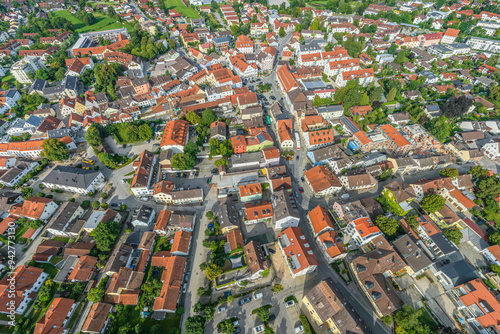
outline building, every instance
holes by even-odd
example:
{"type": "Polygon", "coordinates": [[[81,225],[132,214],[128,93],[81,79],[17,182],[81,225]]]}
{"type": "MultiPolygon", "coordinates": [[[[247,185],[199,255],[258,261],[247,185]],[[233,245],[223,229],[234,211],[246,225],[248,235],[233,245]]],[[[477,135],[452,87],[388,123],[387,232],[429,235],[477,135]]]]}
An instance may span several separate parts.
{"type": "Polygon", "coordinates": [[[361,174],[347,175],[342,175],[338,178],[344,188],[349,191],[358,191],[359,193],[367,191],[374,188],[377,184],[377,180],[369,173],[365,173],[361,174]]]}
{"type": "Polygon", "coordinates": [[[345,233],[349,235],[352,239],[355,245],[360,247],[368,243],[375,238],[383,234],[378,227],[374,225],[370,218],[366,216],[362,217],[356,218],[349,222],[344,230],[345,233]]]}
{"type": "Polygon", "coordinates": [[[65,298],[54,298],[46,312],[39,321],[38,320],[35,326],[34,333],[40,334],[53,333],[64,333],[68,330],[66,328],[69,323],[73,313],[76,309],[76,305],[74,300],[65,298]]]}
{"type": "Polygon", "coordinates": [[[494,245],[487,248],[482,251],[481,252],[485,258],[489,263],[499,265],[500,267],[500,245],[494,245]]]}
{"type": "Polygon", "coordinates": [[[500,326],[498,322],[500,318],[500,303],[496,297],[481,279],[475,279],[460,285],[454,288],[447,293],[454,305],[471,327],[479,333],[494,333],[500,331],[500,326]]]}
{"type": "Polygon", "coordinates": [[[402,216],[404,216],[413,208],[409,205],[416,197],[415,193],[412,187],[403,183],[398,181],[395,181],[385,186],[382,193],[387,202],[396,212],[402,216]]]}
{"type": "Polygon", "coordinates": [[[414,239],[409,235],[407,234],[402,236],[393,242],[393,246],[396,251],[401,257],[408,265],[407,271],[409,275],[415,277],[421,274],[431,266],[432,262],[425,251],[419,247],[414,239]]]}
{"type": "Polygon", "coordinates": [[[113,306],[109,304],[103,303],[94,303],[92,306],[81,330],[83,333],[98,334],[103,334],[105,331],[109,321],[109,317],[108,317],[112,310],[113,306]]]}
{"type": "Polygon", "coordinates": [[[69,237],[77,237],[79,233],[83,227],[82,220],[78,221],[78,219],[82,217],[85,211],[78,203],[72,202],[65,202],[61,207],[57,215],[52,218],[49,224],[47,231],[54,235],[58,236],[69,237]]]}
{"type": "Polygon", "coordinates": [[[187,258],[180,256],[173,256],[168,252],[158,252],[152,256],[151,265],[154,266],[164,267],[161,278],[162,286],[159,296],[155,298],[152,311],[159,312],[159,314],[172,313],[176,311],[178,302],[181,295],[181,291],[187,258]]]}
{"type": "Polygon", "coordinates": [[[35,298],[36,294],[49,276],[49,274],[44,272],[42,268],[37,268],[32,266],[24,265],[25,266],[20,266],[15,269],[13,277],[15,277],[16,283],[14,292],[9,288],[10,284],[9,276],[5,276],[0,282],[0,312],[6,314],[11,314],[11,311],[9,307],[11,302],[13,301],[13,306],[15,314],[21,315],[26,312],[31,301],[35,298]]]}
{"type": "Polygon", "coordinates": [[[83,227],[84,230],[89,233],[95,229],[99,223],[104,222],[108,222],[112,221],[117,223],[121,221],[121,215],[117,212],[111,209],[108,209],[104,211],[93,211],[92,213],[85,223],[83,227]]]}
{"type": "Polygon", "coordinates": [[[368,68],[366,69],[362,69],[342,72],[337,76],[336,83],[339,87],[343,87],[347,85],[347,82],[351,80],[358,79],[360,85],[366,86],[374,80],[374,72],[372,68],[368,68]]]}
{"type": "Polygon", "coordinates": [[[36,56],[29,56],[24,58],[13,64],[10,70],[12,74],[19,83],[26,84],[32,84],[32,81],[29,76],[30,73],[34,73],[38,70],[45,70],[46,68],[42,61],[40,57],[36,56]]]}
{"type": "Polygon", "coordinates": [[[21,203],[13,204],[8,213],[11,215],[24,217],[28,219],[39,219],[43,221],[48,221],[49,218],[55,213],[58,208],[58,206],[54,200],[52,199],[41,197],[32,197],[21,203]]]}
{"type": "Polygon", "coordinates": [[[70,282],[87,282],[92,279],[95,273],[96,265],[99,258],[91,256],[85,255],[78,259],[67,279],[70,282]]]}
{"type": "Polygon", "coordinates": [[[304,305],[309,312],[309,315],[320,328],[326,323],[329,329],[329,332],[336,334],[346,333],[355,334],[361,334],[362,332],[356,321],[345,307],[342,301],[335,292],[335,284],[331,278],[321,281],[305,294],[302,300],[304,305]]]}
{"type": "Polygon", "coordinates": [[[59,189],[70,192],[86,195],[91,192],[94,192],[102,188],[105,182],[104,174],[100,170],[84,169],[68,166],[57,166],[43,179],[42,183],[46,188],[55,189],[59,189]]]}
{"type": "Polygon", "coordinates": [[[307,214],[307,218],[314,236],[316,237],[324,232],[329,231],[333,231],[334,229],[333,222],[328,211],[324,208],[318,205],[317,207],[313,209],[307,214]]]}
{"type": "Polygon", "coordinates": [[[323,165],[319,165],[304,172],[304,175],[308,185],[316,197],[326,196],[336,194],[342,190],[342,185],[333,172],[323,165]]]}
{"type": "Polygon", "coordinates": [[[441,39],[441,44],[450,44],[454,43],[456,38],[457,38],[460,31],[456,29],[451,28],[447,28],[441,39]]]}
{"type": "Polygon", "coordinates": [[[189,137],[189,122],[182,120],[177,119],[167,122],[164,130],[160,145],[161,150],[165,150],[169,149],[176,153],[182,153],[187,142],[189,137]]]}
{"type": "Polygon", "coordinates": [[[121,268],[110,277],[103,301],[107,303],[129,305],[137,305],[139,299],[140,289],[144,279],[145,273],[135,271],[131,268],[125,267],[119,267],[121,268]]]}
{"type": "Polygon", "coordinates": [[[134,227],[143,226],[145,227],[150,225],[153,221],[155,217],[155,212],[153,208],[145,205],[141,205],[135,217],[133,218],[131,223],[134,227]]]}
{"type": "Polygon", "coordinates": [[[151,196],[153,193],[153,188],[151,184],[152,179],[154,170],[156,167],[157,160],[156,155],[146,150],[141,153],[138,161],[134,163],[134,176],[130,185],[130,189],[133,194],[137,197],[144,196],[151,196]]]}
{"type": "Polygon", "coordinates": [[[396,293],[390,276],[397,276],[406,272],[406,264],[388,243],[382,235],[372,240],[366,253],[352,260],[350,264],[352,272],[356,281],[373,307],[377,316],[382,317],[394,312],[401,307],[403,303],[396,293]]]}
{"type": "Polygon", "coordinates": [[[300,216],[296,208],[294,208],[295,203],[293,202],[292,195],[289,191],[280,190],[275,192],[271,198],[271,200],[273,207],[273,220],[275,229],[282,229],[290,227],[294,227],[298,226],[300,220],[300,216]]]}
{"type": "Polygon", "coordinates": [[[315,270],[319,263],[312,250],[305,236],[299,227],[289,227],[278,235],[278,241],[282,254],[286,261],[292,278],[312,272],[315,270]]]}
{"type": "Polygon", "coordinates": [[[316,239],[318,245],[328,263],[332,263],[338,260],[343,258],[348,254],[341,237],[333,230],[329,230],[319,235],[316,239]]]}

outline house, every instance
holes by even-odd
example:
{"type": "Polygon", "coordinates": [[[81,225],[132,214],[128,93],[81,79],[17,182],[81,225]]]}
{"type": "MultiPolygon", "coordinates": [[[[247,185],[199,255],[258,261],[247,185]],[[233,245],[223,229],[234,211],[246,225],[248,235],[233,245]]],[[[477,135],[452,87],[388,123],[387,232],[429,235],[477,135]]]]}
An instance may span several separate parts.
{"type": "Polygon", "coordinates": [[[141,205],[136,215],[132,220],[131,224],[135,227],[142,226],[148,226],[152,223],[155,216],[155,212],[153,208],[145,205],[141,205]]]}
{"type": "Polygon", "coordinates": [[[243,202],[253,201],[262,199],[262,188],[260,182],[255,182],[257,183],[250,183],[242,185],[239,186],[239,189],[240,201],[243,202]]]}
{"type": "Polygon", "coordinates": [[[226,236],[227,240],[226,246],[227,245],[228,251],[227,253],[233,252],[237,250],[243,250],[244,243],[243,241],[243,237],[240,229],[234,229],[230,231],[229,231],[226,236]]]}
{"type": "Polygon", "coordinates": [[[223,141],[227,139],[226,124],[226,123],[220,121],[216,121],[211,124],[210,129],[210,139],[214,138],[220,141],[223,141]]]}
{"type": "Polygon", "coordinates": [[[392,313],[399,309],[404,304],[396,293],[390,277],[400,275],[406,272],[407,265],[388,243],[382,235],[371,241],[370,250],[364,254],[352,260],[350,264],[355,280],[368,299],[378,316],[382,317],[392,313]]]}
{"type": "Polygon", "coordinates": [[[454,43],[460,31],[458,29],[448,28],[443,35],[441,39],[441,44],[450,44],[454,43]]]}
{"type": "Polygon", "coordinates": [[[342,186],[340,182],[330,169],[323,165],[318,165],[304,172],[304,175],[308,185],[316,197],[331,195],[339,192],[342,190],[342,186]]]}
{"type": "MultiPolygon", "coordinates": [[[[192,232],[196,222],[196,214],[186,213],[171,213],[170,218],[168,223],[168,227],[167,227],[169,231],[173,231],[175,232],[181,230],[192,232]]],[[[169,211],[167,210],[162,210],[165,211],[169,211]]]]}
{"type": "Polygon", "coordinates": [[[500,303],[494,294],[486,284],[481,279],[477,278],[463,284],[457,286],[450,290],[447,294],[462,316],[464,320],[468,322],[474,329],[481,333],[500,331],[500,326],[497,321],[500,317],[500,303]]]}
{"type": "Polygon", "coordinates": [[[98,302],[100,303],[94,303],[91,308],[89,312],[81,330],[83,333],[98,334],[103,334],[105,331],[109,321],[109,317],[108,317],[112,310],[113,306],[109,304],[98,302]]]}
{"type": "Polygon", "coordinates": [[[443,287],[445,291],[449,291],[456,287],[465,283],[471,280],[479,278],[479,275],[476,268],[466,261],[462,256],[458,256],[457,258],[449,261],[438,261],[434,262],[430,269],[433,275],[436,277],[443,287]]]}
{"type": "Polygon", "coordinates": [[[53,217],[49,223],[47,231],[54,235],[58,236],[69,237],[77,237],[83,227],[82,223],[81,225],[82,220],[77,223],[78,219],[82,217],[85,211],[78,203],[72,202],[65,202],[61,207],[58,212],[58,214],[53,217]]]}
{"type": "Polygon", "coordinates": [[[307,218],[314,236],[316,237],[324,232],[329,231],[333,231],[334,229],[333,222],[327,210],[322,207],[318,205],[318,206],[313,209],[307,214],[307,218]]]}
{"type": "Polygon", "coordinates": [[[291,195],[288,191],[280,190],[279,191],[275,191],[271,199],[273,206],[273,220],[275,229],[283,229],[289,227],[294,227],[298,226],[300,220],[300,216],[297,210],[292,206],[296,203],[292,203],[291,195]]]}
{"type": "Polygon", "coordinates": [[[80,257],[68,277],[67,280],[71,282],[87,282],[92,279],[92,278],[95,273],[96,266],[97,264],[98,258],[93,256],[86,255],[81,257],[80,257]]]}
{"type": "Polygon", "coordinates": [[[53,189],[59,189],[70,192],[86,195],[91,192],[94,192],[102,188],[105,182],[104,174],[100,170],[84,169],[68,166],[57,166],[43,179],[42,183],[46,188],[53,189]]]}
{"type": "Polygon", "coordinates": [[[161,150],[165,150],[169,149],[176,153],[182,153],[189,137],[189,122],[182,120],[177,119],[167,122],[164,130],[160,145],[161,150]]]}
{"type": "Polygon", "coordinates": [[[411,118],[409,113],[407,112],[397,112],[399,113],[395,113],[388,115],[388,119],[391,123],[396,124],[399,126],[401,126],[405,125],[411,121],[411,118]]]}
{"type": "Polygon", "coordinates": [[[370,218],[366,215],[352,220],[348,223],[345,229],[345,233],[349,235],[352,239],[355,245],[360,247],[368,243],[375,238],[382,234],[382,233],[378,227],[374,225],[370,218]]]}
{"type": "Polygon", "coordinates": [[[278,235],[278,244],[281,250],[283,256],[288,266],[292,278],[315,271],[319,263],[311,248],[309,243],[302,231],[299,227],[289,227],[278,235]]]}
{"type": "Polygon", "coordinates": [[[351,191],[358,191],[359,193],[367,191],[374,188],[378,183],[376,179],[372,175],[368,173],[361,173],[363,174],[346,175],[342,175],[339,177],[339,181],[346,190],[351,191]]]}
{"type": "Polygon", "coordinates": [[[12,205],[9,211],[9,214],[12,215],[24,217],[28,219],[38,219],[44,221],[48,221],[49,218],[55,213],[58,208],[58,206],[54,200],[52,199],[40,197],[31,197],[23,202],[12,205]]]}
{"type": "Polygon", "coordinates": [[[492,139],[481,147],[481,150],[484,154],[486,156],[493,160],[496,160],[500,158],[500,139],[496,138],[495,138],[493,139],[492,139]]]}
{"type": "Polygon", "coordinates": [[[500,266],[500,246],[498,245],[494,245],[489,247],[482,251],[481,252],[487,261],[492,264],[496,264],[500,266]]]}
{"type": "Polygon", "coordinates": [[[129,305],[137,305],[141,289],[145,274],[144,272],[135,271],[131,268],[127,267],[120,267],[120,269],[111,276],[105,294],[103,301],[107,303],[129,305]]]}
{"type": "Polygon", "coordinates": [[[408,265],[407,271],[409,275],[415,277],[421,274],[431,266],[432,262],[425,251],[421,247],[417,245],[416,241],[408,234],[402,236],[393,242],[393,247],[400,256],[408,265]]]}
{"type": "Polygon", "coordinates": [[[389,206],[394,209],[396,213],[402,215],[400,216],[405,216],[412,208],[409,204],[417,197],[412,187],[403,183],[399,181],[395,181],[383,187],[382,194],[386,200],[389,206]]]}
{"type": "Polygon", "coordinates": [[[187,231],[180,230],[175,233],[174,236],[172,245],[171,250],[172,255],[187,256],[189,253],[191,238],[192,233],[187,231]]]}
{"type": "Polygon", "coordinates": [[[233,200],[227,198],[220,202],[218,207],[217,214],[219,221],[221,232],[225,234],[232,230],[239,228],[239,222],[240,220],[237,209],[233,203],[233,200]]]}
{"type": "Polygon", "coordinates": [[[351,80],[358,79],[360,85],[366,86],[374,80],[374,72],[372,68],[368,68],[366,69],[362,69],[342,72],[337,76],[336,83],[339,87],[343,87],[347,85],[347,82],[351,80]]]}
{"type": "Polygon", "coordinates": [[[261,167],[271,167],[279,165],[280,161],[280,153],[278,149],[274,147],[266,147],[260,152],[262,152],[261,167]]]}
{"type": "Polygon", "coordinates": [[[333,262],[343,258],[348,254],[341,237],[333,230],[329,230],[319,235],[316,239],[319,247],[328,263],[333,263],[333,262]]]}
{"type": "Polygon", "coordinates": [[[0,282],[0,312],[6,314],[12,314],[11,312],[20,315],[24,314],[28,308],[28,304],[35,299],[36,294],[49,276],[50,275],[42,270],[44,269],[26,265],[24,265],[16,268],[12,276],[15,277],[16,281],[15,290],[8,289],[11,284],[10,276],[6,275],[0,282]],[[9,307],[12,302],[13,311],[9,307]]]}
{"type": "Polygon", "coordinates": [[[153,197],[156,202],[162,203],[166,203],[176,205],[183,205],[201,203],[203,202],[204,195],[203,192],[203,188],[188,189],[182,190],[178,189],[174,191],[174,184],[169,181],[163,180],[156,184],[153,190],[153,197]]]}
{"type": "Polygon", "coordinates": [[[152,310],[160,314],[173,313],[176,311],[178,302],[181,295],[181,291],[187,258],[180,256],[173,256],[168,252],[158,252],[153,255],[150,265],[164,267],[161,278],[162,286],[159,296],[155,298],[152,310]]]}
{"type": "Polygon", "coordinates": [[[382,131],[382,134],[386,137],[389,142],[386,148],[390,153],[397,155],[402,155],[406,153],[413,147],[409,141],[398,131],[390,124],[385,124],[379,127],[382,131]]]}
{"type": "Polygon", "coordinates": [[[108,222],[112,221],[117,223],[121,221],[121,214],[111,209],[108,209],[104,211],[96,211],[92,212],[92,213],[85,223],[83,227],[84,230],[89,233],[95,229],[99,223],[103,222],[108,222]]]}
{"type": "Polygon", "coordinates": [[[148,196],[152,195],[153,191],[151,183],[153,175],[157,161],[156,155],[149,151],[144,150],[139,157],[138,161],[134,162],[134,176],[130,185],[130,189],[133,194],[137,197],[144,196],[148,196]]]}
{"type": "Polygon", "coordinates": [[[73,313],[76,309],[76,305],[74,300],[65,298],[54,298],[46,312],[42,317],[35,325],[34,333],[40,334],[51,333],[63,333],[67,331],[66,327],[68,326],[73,313]]]}
{"type": "Polygon", "coordinates": [[[22,161],[17,161],[15,166],[11,166],[5,173],[0,176],[0,183],[5,187],[15,187],[27,174],[36,169],[40,165],[36,162],[22,161]]]}
{"type": "Polygon", "coordinates": [[[345,308],[341,298],[343,297],[337,295],[335,291],[338,291],[335,284],[331,278],[328,278],[320,282],[308,291],[304,296],[302,300],[303,304],[318,327],[322,328],[326,323],[331,333],[359,333],[360,326],[350,312],[345,308]]]}
{"type": "Polygon", "coordinates": [[[261,277],[263,272],[269,269],[269,265],[266,258],[261,245],[258,241],[251,241],[244,246],[244,252],[249,270],[250,270],[251,274],[250,278],[255,279],[261,277]]]}

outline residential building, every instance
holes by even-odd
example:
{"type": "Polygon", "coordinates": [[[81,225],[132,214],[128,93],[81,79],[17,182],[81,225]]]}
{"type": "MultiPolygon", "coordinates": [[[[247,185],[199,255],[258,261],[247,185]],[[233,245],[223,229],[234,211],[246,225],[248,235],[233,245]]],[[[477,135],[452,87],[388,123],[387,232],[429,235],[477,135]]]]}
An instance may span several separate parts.
{"type": "Polygon", "coordinates": [[[38,70],[45,70],[46,68],[43,62],[40,57],[36,56],[29,56],[20,60],[12,65],[10,70],[12,74],[17,81],[22,84],[32,84],[32,81],[29,76],[30,73],[34,73],[38,70]]]}
{"type": "Polygon", "coordinates": [[[332,263],[339,260],[343,258],[348,254],[341,237],[333,230],[329,230],[319,235],[316,239],[318,245],[328,263],[332,263]]]}
{"type": "Polygon", "coordinates": [[[46,188],[55,189],[59,189],[70,192],[86,195],[91,192],[94,192],[101,189],[105,182],[104,174],[100,170],[84,169],[68,166],[57,166],[43,179],[42,183],[46,188]]]}
{"type": "Polygon", "coordinates": [[[314,271],[319,264],[319,263],[312,250],[308,241],[302,231],[299,227],[289,227],[278,235],[278,243],[291,275],[294,278],[314,271]]]}
{"type": "Polygon", "coordinates": [[[53,199],[46,198],[40,197],[31,197],[23,202],[12,205],[9,211],[9,214],[12,215],[24,217],[28,219],[39,219],[43,221],[47,221],[56,211],[59,207],[53,199]]]}
{"type": "Polygon", "coordinates": [[[308,185],[316,197],[332,195],[341,191],[342,190],[342,186],[340,182],[330,169],[323,165],[318,165],[304,172],[304,175],[308,185]]]}
{"type": "Polygon", "coordinates": [[[415,277],[419,275],[425,271],[431,266],[432,262],[425,251],[417,244],[413,237],[408,234],[402,236],[393,242],[393,246],[396,251],[401,257],[408,265],[407,271],[409,275],[415,277]]]}
{"type": "Polygon", "coordinates": [[[361,174],[347,175],[342,175],[339,177],[339,181],[346,190],[351,191],[365,192],[369,190],[374,188],[378,183],[376,179],[372,175],[368,173],[361,174]]]}
{"type": "Polygon", "coordinates": [[[283,190],[279,190],[274,192],[273,197],[272,195],[271,200],[273,207],[273,220],[275,229],[282,229],[290,227],[294,227],[298,226],[300,220],[300,216],[296,208],[292,206],[296,203],[292,203],[293,199],[291,199],[291,193],[283,190]]]}
{"type": "Polygon", "coordinates": [[[141,205],[141,206],[138,211],[134,218],[132,218],[132,222],[131,223],[134,227],[143,226],[149,226],[153,221],[155,217],[155,212],[153,208],[146,205],[141,205]]]}
{"type": "Polygon", "coordinates": [[[255,279],[261,277],[263,272],[269,269],[269,266],[261,245],[258,241],[251,241],[244,246],[244,252],[249,270],[250,270],[251,274],[250,278],[255,279]]]}
{"type": "Polygon", "coordinates": [[[137,197],[144,196],[149,196],[153,195],[153,188],[151,183],[154,171],[156,167],[157,161],[156,155],[151,152],[144,150],[139,157],[138,161],[134,162],[134,176],[130,185],[130,189],[133,194],[137,197]]]}
{"type": "Polygon", "coordinates": [[[92,213],[85,223],[83,229],[88,233],[92,232],[96,228],[99,223],[103,222],[103,223],[112,221],[117,223],[121,221],[121,214],[111,209],[108,209],[104,211],[93,211],[92,213]]]}
{"type": "Polygon", "coordinates": [[[314,237],[316,237],[324,232],[329,231],[333,231],[334,229],[333,222],[330,215],[326,209],[319,205],[313,209],[307,214],[307,218],[311,229],[313,233],[314,237]]]}
{"type": "Polygon", "coordinates": [[[161,150],[165,150],[169,149],[176,153],[182,153],[187,142],[189,137],[189,122],[182,120],[177,119],[167,122],[162,138],[160,145],[161,150]]]}
{"type": "Polygon", "coordinates": [[[380,235],[382,235],[382,233],[378,227],[374,224],[368,216],[364,216],[351,220],[343,231],[351,237],[355,245],[359,247],[365,245],[380,235]]]}
{"type": "Polygon", "coordinates": [[[262,199],[262,188],[260,182],[255,182],[257,183],[251,183],[240,185],[239,188],[240,201],[242,202],[246,202],[258,200],[262,199]]]}
{"type": "Polygon", "coordinates": [[[383,187],[382,194],[386,200],[388,204],[394,209],[396,213],[402,215],[400,216],[404,216],[413,208],[409,205],[416,197],[415,193],[412,187],[403,183],[398,181],[395,181],[383,187]]]}
{"type": "Polygon", "coordinates": [[[368,68],[366,69],[362,69],[342,72],[337,76],[336,83],[339,87],[343,87],[347,85],[347,82],[351,80],[358,79],[360,85],[366,86],[374,80],[374,72],[372,68],[368,68]]]}
{"type": "Polygon", "coordinates": [[[66,327],[68,326],[71,318],[76,308],[76,304],[74,300],[65,298],[54,298],[46,312],[42,317],[35,325],[34,333],[38,334],[53,333],[63,333],[67,331],[66,327]]]}
{"type": "Polygon", "coordinates": [[[499,265],[500,267],[500,245],[494,245],[487,248],[482,251],[481,252],[485,258],[489,263],[499,265]]]}
{"type": "Polygon", "coordinates": [[[98,334],[102,334],[104,333],[109,322],[110,317],[108,317],[112,310],[113,306],[109,304],[99,302],[93,304],[89,312],[81,330],[83,333],[98,334]]]}

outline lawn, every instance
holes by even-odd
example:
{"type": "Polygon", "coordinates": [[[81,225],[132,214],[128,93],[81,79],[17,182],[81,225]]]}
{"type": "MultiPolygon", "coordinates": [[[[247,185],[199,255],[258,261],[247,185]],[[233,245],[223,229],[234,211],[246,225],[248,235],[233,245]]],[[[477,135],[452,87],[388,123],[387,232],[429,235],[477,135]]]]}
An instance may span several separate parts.
{"type": "Polygon", "coordinates": [[[430,314],[429,314],[427,309],[425,308],[427,307],[423,307],[419,310],[421,310],[421,314],[419,318],[420,322],[425,325],[428,325],[431,329],[435,329],[437,326],[436,322],[434,320],[430,314]]]}
{"type": "Polygon", "coordinates": [[[178,333],[178,329],[180,328],[180,324],[181,316],[174,313],[172,314],[166,314],[165,320],[158,321],[150,317],[142,319],[140,315],[141,310],[136,309],[136,306],[128,305],[130,306],[125,306],[116,314],[115,319],[112,323],[111,327],[111,331],[116,330],[125,325],[130,325],[132,328],[136,326],[136,324],[141,323],[143,328],[147,333],[154,326],[158,326],[162,329],[162,333],[167,334],[171,334],[178,333]]]}
{"type": "Polygon", "coordinates": [[[78,33],[83,33],[93,31],[98,31],[116,29],[124,27],[129,31],[133,30],[133,25],[126,23],[121,23],[105,15],[97,13],[93,13],[96,19],[96,23],[89,26],[84,23],[75,15],[66,10],[62,10],[60,11],[56,11],[51,14],[57,17],[62,17],[67,19],[71,22],[78,33]]]}
{"type": "Polygon", "coordinates": [[[175,9],[184,16],[185,16],[192,18],[200,18],[200,16],[198,12],[194,9],[189,7],[186,7],[182,0],[166,0],[165,3],[167,10],[174,9],[175,9]]]}
{"type": "Polygon", "coordinates": [[[10,72],[11,71],[7,71],[5,76],[1,79],[2,84],[6,82],[7,83],[12,86],[14,86],[14,83],[16,79],[14,77],[10,72]]]}
{"type": "Polygon", "coordinates": [[[45,272],[48,273],[50,278],[52,279],[55,277],[59,270],[53,265],[50,263],[42,263],[36,262],[34,267],[43,268],[44,273],[45,272]]]}

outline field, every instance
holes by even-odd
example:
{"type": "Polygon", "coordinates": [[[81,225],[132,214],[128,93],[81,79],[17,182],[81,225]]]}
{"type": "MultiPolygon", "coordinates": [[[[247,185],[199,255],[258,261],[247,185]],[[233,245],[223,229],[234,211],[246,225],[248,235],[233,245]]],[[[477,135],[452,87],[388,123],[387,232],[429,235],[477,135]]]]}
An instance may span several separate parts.
{"type": "Polygon", "coordinates": [[[73,25],[77,33],[83,33],[93,31],[100,31],[105,30],[116,29],[124,27],[129,31],[133,31],[133,25],[126,23],[121,23],[105,15],[97,13],[93,13],[96,19],[96,23],[92,25],[88,26],[83,23],[77,16],[72,14],[66,10],[57,11],[51,13],[57,17],[62,17],[68,19],[73,25]]]}
{"type": "Polygon", "coordinates": [[[194,9],[189,7],[186,7],[182,0],[166,0],[165,3],[167,10],[174,9],[175,9],[181,14],[188,17],[193,18],[200,18],[200,16],[198,12],[194,9]]]}
{"type": "Polygon", "coordinates": [[[13,87],[15,79],[13,75],[9,72],[11,71],[7,71],[5,76],[1,79],[1,82],[2,84],[6,82],[13,87]]]}
{"type": "Polygon", "coordinates": [[[129,325],[133,328],[140,323],[144,329],[150,330],[154,327],[161,328],[161,332],[165,334],[173,334],[178,332],[180,325],[181,316],[177,314],[173,313],[167,313],[165,319],[158,321],[154,319],[150,316],[144,319],[140,316],[141,310],[135,310],[136,306],[127,305],[123,307],[124,308],[117,313],[115,319],[112,324],[111,329],[117,329],[122,326],[129,325]]]}

